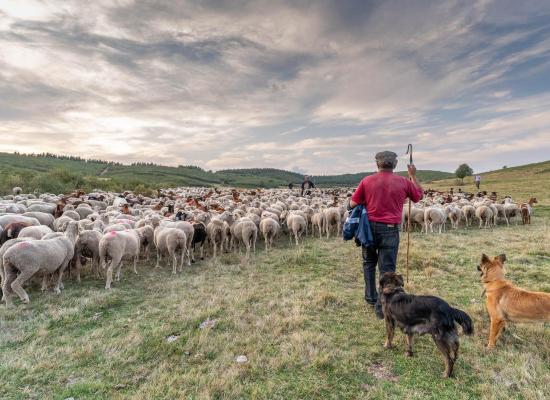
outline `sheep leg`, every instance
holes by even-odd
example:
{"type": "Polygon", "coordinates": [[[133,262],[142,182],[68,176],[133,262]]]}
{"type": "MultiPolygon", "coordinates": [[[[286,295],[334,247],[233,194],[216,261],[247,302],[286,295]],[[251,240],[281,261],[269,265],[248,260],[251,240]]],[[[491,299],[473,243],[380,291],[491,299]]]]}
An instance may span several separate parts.
{"type": "Polygon", "coordinates": [[[57,279],[56,283],[54,287],[54,292],[57,294],[61,294],[62,280],[63,273],[66,268],[68,264],[68,262],[66,262],[59,268],[58,273],[57,279]]]}
{"type": "Polygon", "coordinates": [[[48,286],[47,284],[48,280],[48,275],[49,274],[45,273],[42,275],[42,279],[41,290],[42,292],[46,291],[48,286]]]}
{"type": "MultiPolygon", "coordinates": [[[[77,255],[76,259],[75,268],[76,271],[75,271],[77,278],[77,282],[79,282],[80,284],[81,280],[80,271],[82,266],[81,262],[80,255],[77,255]]],[[[93,264],[93,260],[92,258],[92,262],[93,264]]],[[[92,267],[93,269],[93,266],[92,267]]]]}
{"type": "Polygon", "coordinates": [[[160,251],[157,247],[157,260],[155,268],[160,268],[160,264],[161,256],[160,251]]]}
{"type": "Polygon", "coordinates": [[[119,261],[116,274],[116,281],[118,282],[120,281],[121,269],[123,265],[123,262],[121,261],[119,261]]]}
{"type": "Polygon", "coordinates": [[[137,263],[139,256],[139,254],[134,257],[133,268],[133,270],[136,275],[138,274],[137,269],[137,263]]]}
{"type": "Polygon", "coordinates": [[[12,266],[8,264],[4,264],[4,274],[2,290],[3,292],[3,299],[6,303],[6,307],[10,307],[12,304],[11,298],[13,294],[11,285],[17,277],[17,270],[12,266]]]}
{"type": "Polygon", "coordinates": [[[38,268],[32,268],[34,269],[26,270],[22,271],[16,279],[11,282],[11,288],[19,297],[23,303],[28,304],[29,300],[28,294],[26,292],[23,288],[23,284],[29,279],[37,272],[38,268]]]}
{"type": "Polygon", "coordinates": [[[183,270],[183,266],[185,258],[185,249],[184,247],[181,251],[180,264],[179,272],[182,272],[183,270]]]}
{"type": "Polygon", "coordinates": [[[106,273],[106,282],[105,289],[107,289],[107,290],[111,288],[112,279],[113,271],[113,261],[112,259],[109,263],[106,273]]]}

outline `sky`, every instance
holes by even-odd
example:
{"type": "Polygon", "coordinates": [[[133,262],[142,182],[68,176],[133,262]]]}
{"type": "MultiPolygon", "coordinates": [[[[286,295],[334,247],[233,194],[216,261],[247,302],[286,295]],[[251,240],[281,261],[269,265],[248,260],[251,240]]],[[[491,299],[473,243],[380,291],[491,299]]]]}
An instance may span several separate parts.
{"type": "Polygon", "coordinates": [[[333,174],[374,170],[374,153],[389,149],[400,155],[398,170],[407,164],[406,147],[411,142],[416,168],[452,171],[465,161],[477,172],[550,159],[550,1],[485,0],[475,1],[264,0],[140,1],[121,0],[93,1],[0,0],[0,151],[34,153],[49,152],[130,163],[139,161],[173,165],[197,165],[209,170],[258,167],[280,168],[311,174],[333,174]]]}

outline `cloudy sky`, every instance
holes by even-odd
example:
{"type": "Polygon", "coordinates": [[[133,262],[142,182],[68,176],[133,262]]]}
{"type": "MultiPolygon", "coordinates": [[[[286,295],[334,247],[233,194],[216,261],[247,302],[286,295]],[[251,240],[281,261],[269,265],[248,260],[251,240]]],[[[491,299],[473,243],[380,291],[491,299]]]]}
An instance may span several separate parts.
{"type": "Polygon", "coordinates": [[[274,167],[323,174],[374,170],[373,154],[387,148],[400,154],[404,166],[407,143],[415,145],[415,164],[422,169],[454,170],[460,162],[467,162],[477,171],[550,159],[550,1],[449,1],[287,0],[91,1],[0,0],[0,151],[52,152],[128,162],[151,161],[169,165],[192,164],[211,169],[246,167],[274,167]]]}

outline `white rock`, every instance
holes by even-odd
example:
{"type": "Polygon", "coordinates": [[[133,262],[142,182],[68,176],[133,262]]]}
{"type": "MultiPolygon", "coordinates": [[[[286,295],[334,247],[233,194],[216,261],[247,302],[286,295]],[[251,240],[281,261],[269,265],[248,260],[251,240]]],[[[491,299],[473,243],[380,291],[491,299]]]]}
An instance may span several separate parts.
{"type": "Polygon", "coordinates": [[[244,355],[240,355],[236,357],[236,362],[239,363],[246,363],[248,360],[246,356],[244,355]]]}

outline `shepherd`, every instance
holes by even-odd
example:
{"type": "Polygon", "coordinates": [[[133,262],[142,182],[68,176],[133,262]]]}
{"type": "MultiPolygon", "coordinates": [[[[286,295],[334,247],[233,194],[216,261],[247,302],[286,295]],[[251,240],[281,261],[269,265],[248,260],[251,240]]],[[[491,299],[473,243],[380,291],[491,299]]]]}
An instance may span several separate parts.
{"type": "Polygon", "coordinates": [[[409,179],[392,173],[397,165],[397,154],[390,151],[384,151],[376,154],[375,158],[378,169],[378,173],[362,178],[349,203],[350,210],[360,204],[366,207],[373,236],[374,244],[368,247],[362,246],[363,267],[365,286],[365,300],[367,304],[373,307],[376,315],[379,319],[383,319],[383,312],[376,288],[376,266],[378,266],[380,276],[387,272],[395,272],[399,245],[399,230],[401,225],[404,202],[407,198],[416,203],[423,198],[423,190],[416,177],[416,167],[411,163],[408,167],[409,179]]]}

